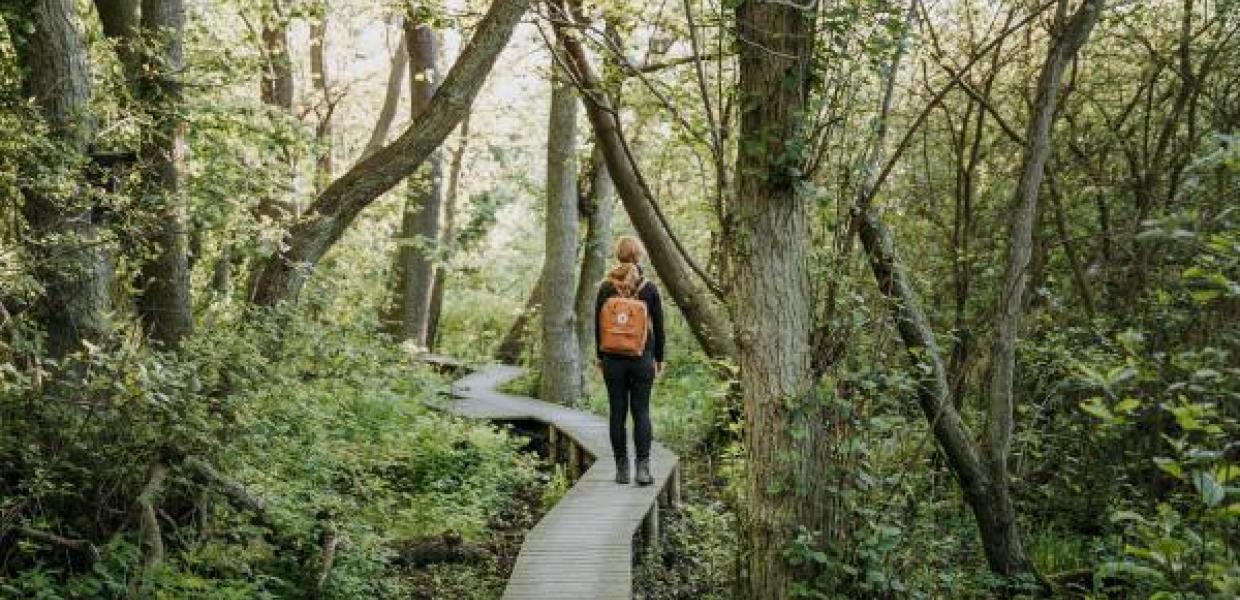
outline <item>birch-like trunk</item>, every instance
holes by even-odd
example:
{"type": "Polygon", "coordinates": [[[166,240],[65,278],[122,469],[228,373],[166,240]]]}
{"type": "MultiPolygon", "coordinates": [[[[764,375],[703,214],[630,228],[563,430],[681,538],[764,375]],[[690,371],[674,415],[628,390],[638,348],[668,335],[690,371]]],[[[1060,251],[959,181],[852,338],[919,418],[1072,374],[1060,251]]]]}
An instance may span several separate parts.
{"type": "Polygon", "coordinates": [[[551,102],[548,130],[544,277],[546,284],[544,288],[541,324],[541,355],[540,398],[545,401],[566,405],[574,405],[580,395],[581,365],[576,335],[575,293],[577,288],[576,262],[578,213],[576,153],[577,147],[577,95],[561,68],[553,60],[551,102]]]}
{"type": "Polygon", "coordinates": [[[439,329],[447,283],[446,277],[456,248],[458,200],[461,176],[463,172],[464,158],[470,135],[470,117],[467,113],[460,126],[460,140],[450,162],[447,187],[445,191],[442,230],[440,238],[442,253],[442,262],[436,270],[427,327],[427,346],[432,352],[436,348],[439,336],[439,329]]]}

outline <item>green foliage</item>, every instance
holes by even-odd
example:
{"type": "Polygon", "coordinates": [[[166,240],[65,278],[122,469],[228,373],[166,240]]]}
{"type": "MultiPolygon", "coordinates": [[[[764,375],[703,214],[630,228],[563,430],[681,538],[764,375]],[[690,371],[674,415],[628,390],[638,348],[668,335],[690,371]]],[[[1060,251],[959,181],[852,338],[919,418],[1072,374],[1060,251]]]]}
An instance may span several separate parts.
{"type": "Polygon", "coordinates": [[[52,383],[37,391],[28,373],[9,365],[0,396],[0,478],[6,482],[0,505],[19,524],[98,544],[100,559],[92,564],[63,563],[54,548],[29,540],[0,551],[3,595],[23,597],[121,597],[139,574],[136,531],[130,527],[130,503],[145,481],[147,465],[158,460],[170,464],[174,473],[160,503],[169,520],[163,527],[169,555],[146,584],[154,595],[222,598],[303,596],[314,584],[316,554],[329,527],[346,541],[328,580],[328,597],[403,597],[410,579],[399,568],[401,546],[445,533],[486,542],[498,515],[512,513],[525,490],[538,488],[534,458],[519,451],[521,444],[496,430],[433,412],[422,404],[444,388],[440,379],[414,367],[395,345],[366,331],[287,315],[216,321],[214,329],[189,341],[180,358],[127,347],[92,351],[74,359],[87,378],[74,386],[52,383]],[[261,516],[237,506],[183,465],[187,456],[200,457],[268,503],[261,516]]]}
{"type": "Polygon", "coordinates": [[[661,536],[658,553],[642,555],[635,577],[635,598],[646,600],[721,600],[734,597],[732,593],[737,582],[736,521],[724,504],[718,501],[704,500],[683,505],[682,509],[669,511],[661,521],[661,536]]]}
{"type": "Polygon", "coordinates": [[[1098,590],[1117,580],[1150,596],[1184,591],[1194,598],[1236,594],[1240,587],[1240,570],[1227,540],[1240,517],[1240,488],[1233,486],[1240,472],[1233,445],[1240,433],[1240,425],[1229,409],[1240,395],[1237,376],[1228,352],[1210,347],[1179,352],[1169,356],[1148,356],[1143,336],[1130,332],[1120,335],[1123,366],[1107,370],[1117,375],[1106,377],[1086,368],[1093,384],[1111,399],[1095,396],[1082,403],[1082,408],[1095,422],[1094,439],[1099,445],[1116,449],[1124,458],[1113,470],[1125,489],[1154,491],[1115,496],[1110,518],[1117,542],[1093,576],[1098,590]]]}

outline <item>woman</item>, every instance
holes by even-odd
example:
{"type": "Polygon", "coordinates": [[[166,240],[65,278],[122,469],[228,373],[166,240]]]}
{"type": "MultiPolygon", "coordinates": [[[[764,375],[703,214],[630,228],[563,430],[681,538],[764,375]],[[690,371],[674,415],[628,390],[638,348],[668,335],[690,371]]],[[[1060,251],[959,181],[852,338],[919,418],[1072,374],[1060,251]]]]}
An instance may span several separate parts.
{"type": "Polygon", "coordinates": [[[615,254],[618,264],[612,268],[600,286],[596,302],[595,327],[596,348],[600,367],[606,383],[610,406],[609,433],[616,464],[616,483],[629,484],[629,464],[627,448],[626,421],[629,412],[633,417],[637,485],[649,485],[654,482],[650,472],[650,453],[653,432],[650,417],[650,400],[654,379],[661,374],[664,363],[664,341],[663,314],[659,292],[653,283],[646,280],[639,265],[646,251],[636,239],[624,235],[617,241],[615,254]],[[635,330],[624,330],[635,323],[642,325],[635,330]]]}

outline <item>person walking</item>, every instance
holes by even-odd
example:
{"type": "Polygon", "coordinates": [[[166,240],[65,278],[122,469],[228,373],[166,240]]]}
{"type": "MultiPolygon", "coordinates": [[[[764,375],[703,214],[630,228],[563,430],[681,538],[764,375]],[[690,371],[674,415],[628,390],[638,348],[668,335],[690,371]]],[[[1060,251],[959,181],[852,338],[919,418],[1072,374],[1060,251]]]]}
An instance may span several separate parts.
{"type": "Polygon", "coordinates": [[[597,297],[595,316],[595,334],[598,363],[604,378],[609,399],[609,433],[616,464],[616,483],[629,484],[629,458],[627,445],[626,422],[630,412],[633,418],[636,467],[635,478],[637,485],[649,485],[653,483],[650,467],[650,456],[653,434],[650,413],[650,400],[654,382],[663,370],[665,358],[665,340],[661,299],[657,287],[644,277],[640,264],[646,253],[639,241],[632,237],[623,236],[617,240],[615,252],[617,262],[600,285],[597,297]]]}

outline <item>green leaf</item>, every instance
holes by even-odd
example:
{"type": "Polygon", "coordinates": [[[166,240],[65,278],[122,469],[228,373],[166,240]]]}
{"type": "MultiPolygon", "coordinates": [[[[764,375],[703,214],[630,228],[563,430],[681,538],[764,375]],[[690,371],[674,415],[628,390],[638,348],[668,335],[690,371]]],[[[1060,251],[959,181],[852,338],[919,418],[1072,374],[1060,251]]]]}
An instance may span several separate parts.
{"type": "Polygon", "coordinates": [[[1152,460],[1163,471],[1179,479],[1183,479],[1183,469],[1179,462],[1174,459],[1166,457],[1157,457],[1152,460]]]}
{"type": "Polygon", "coordinates": [[[1214,507],[1218,505],[1225,499],[1226,491],[1214,478],[1210,473],[1203,471],[1194,471],[1191,476],[1194,487],[1196,487],[1204,503],[1209,507],[1214,507]]]}
{"type": "Polygon", "coordinates": [[[1114,421],[1115,417],[1107,407],[1103,403],[1100,398],[1095,397],[1080,403],[1081,409],[1088,414],[1108,422],[1114,421]]]}

